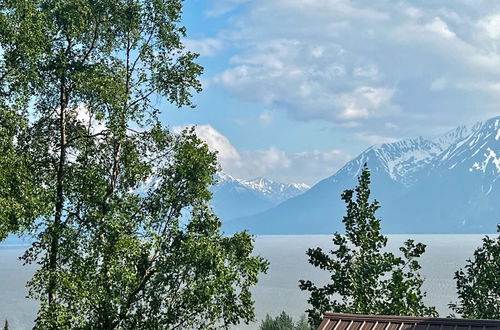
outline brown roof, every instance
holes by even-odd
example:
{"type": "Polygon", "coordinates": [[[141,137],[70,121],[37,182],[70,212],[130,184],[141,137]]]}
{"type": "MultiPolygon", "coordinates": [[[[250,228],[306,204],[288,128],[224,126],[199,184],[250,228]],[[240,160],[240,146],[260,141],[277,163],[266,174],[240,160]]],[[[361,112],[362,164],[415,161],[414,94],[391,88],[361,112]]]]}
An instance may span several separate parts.
{"type": "Polygon", "coordinates": [[[321,324],[317,330],[500,330],[500,320],[474,320],[464,319],[442,318],[430,318],[416,317],[372,315],[330,313],[326,313],[321,324]]]}

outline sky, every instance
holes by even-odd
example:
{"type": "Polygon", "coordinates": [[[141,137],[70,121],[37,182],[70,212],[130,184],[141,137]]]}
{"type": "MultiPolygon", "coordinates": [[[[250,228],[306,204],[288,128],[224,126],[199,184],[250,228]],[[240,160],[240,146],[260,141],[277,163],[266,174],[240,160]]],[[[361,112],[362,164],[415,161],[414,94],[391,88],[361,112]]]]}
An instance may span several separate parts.
{"type": "Polygon", "coordinates": [[[188,35],[184,42],[187,48],[200,54],[198,61],[204,68],[203,83],[204,91],[194,97],[196,109],[177,109],[166,104],[161,105],[163,122],[174,128],[197,124],[197,134],[217,152],[222,170],[236,178],[249,179],[261,176],[277,181],[313,184],[333,174],[347,162],[372,145],[417,136],[434,137],[463,124],[468,125],[500,114],[500,2],[475,0],[404,1],[390,0],[369,1],[327,0],[185,0],[183,19],[188,35]]]}

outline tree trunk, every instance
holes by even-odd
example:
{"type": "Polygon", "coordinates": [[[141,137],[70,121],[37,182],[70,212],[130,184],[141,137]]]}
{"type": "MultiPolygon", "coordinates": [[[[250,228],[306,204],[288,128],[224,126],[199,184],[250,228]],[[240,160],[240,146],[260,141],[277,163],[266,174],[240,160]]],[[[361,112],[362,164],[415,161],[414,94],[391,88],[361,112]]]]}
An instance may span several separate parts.
{"type": "Polygon", "coordinates": [[[64,177],[65,173],[64,169],[67,157],[66,130],[66,114],[68,103],[68,95],[65,85],[65,79],[63,76],[61,80],[60,94],[59,131],[60,148],[57,172],[55,211],[54,222],[52,226],[49,230],[50,244],[50,248],[48,252],[49,256],[49,270],[50,274],[47,292],[48,294],[48,299],[49,309],[53,311],[56,295],[57,275],[56,277],[58,256],[60,233],[62,221],[64,201],[64,177]]]}

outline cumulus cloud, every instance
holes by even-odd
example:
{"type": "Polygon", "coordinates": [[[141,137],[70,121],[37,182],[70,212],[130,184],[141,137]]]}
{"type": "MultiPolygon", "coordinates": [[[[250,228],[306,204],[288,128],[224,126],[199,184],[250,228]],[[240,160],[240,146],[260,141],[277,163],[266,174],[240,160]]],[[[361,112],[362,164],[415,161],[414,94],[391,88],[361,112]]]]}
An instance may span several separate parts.
{"type": "MultiPolygon", "coordinates": [[[[271,147],[263,150],[237,150],[232,144],[227,137],[222,134],[210,125],[199,125],[195,127],[195,131],[198,137],[206,142],[212,151],[217,151],[218,159],[220,165],[223,171],[237,178],[250,179],[257,177],[264,177],[281,182],[290,183],[305,183],[311,185],[333,174],[351,158],[349,154],[341,150],[321,151],[317,150],[295,153],[286,152],[275,147],[271,147]]],[[[183,128],[175,126],[174,131],[179,132],[183,128]]]]}
{"type": "MultiPolygon", "coordinates": [[[[417,2],[406,0],[395,2],[386,2],[335,0],[254,0],[245,2],[245,6],[233,18],[234,25],[225,31],[228,42],[237,46],[227,67],[212,80],[236,97],[272,108],[285,110],[291,118],[300,121],[320,121],[342,128],[357,136],[400,136],[432,133],[436,130],[482,119],[495,112],[500,96],[497,89],[500,73],[500,3],[481,1],[474,2],[473,11],[471,1],[456,1],[443,3],[438,6],[430,2],[417,2]],[[385,122],[395,123],[394,127],[388,128],[385,122]]],[[[239,0],[228,1],[234,8],[239,0]]]]}
{"type": "Polygon", "coordinates": [[[329,121],[342,121],[361,117],[365,118],[392,108],[389,102],[395,90],[387,87],[377,87],[369,85],[379,73],[373,66],[355,67],[353,73],[358,81],[369,83],[358,87],[344,84],[348,74],[345,63],[341,63],[341,58],[345,57],[343,48],[335,45],[325,46],[307,44],[302,41],[287,39],[282,39],[258,45],[252,53],[233,57],[232,62],[235,66],[226,70],[215,78],[215,82],[222,85],[233,93],[243,98],[267,105],[284,108],[295,118],[301,120],[310,120],[321,119],[329,121]],[[332,60],[332,56],[337,56],[337,60],[332,60]]]}
{"type": "Polygon", "coordinates": [[[218,158],[221,163],[222,167],[228,167],[232,163],[237,163],[242,159],[239,153],[233,146],[226,136],[223,135],[211,126],[209,125],[199,125],[195,127],[196,134],[201,140],[205,141],[212,151],[218,151],[218,158]]]}
{"type": "Polygon", "coordinates": [[[388,103],[395,91],[385,88],[376,88],[364,86],[356,89],[353,92],[339,95],[337,103],[341,106],[341,110],[339,117],[343,119],[353,119],[368,118],[374,115],[375,111],[388,103]]]}

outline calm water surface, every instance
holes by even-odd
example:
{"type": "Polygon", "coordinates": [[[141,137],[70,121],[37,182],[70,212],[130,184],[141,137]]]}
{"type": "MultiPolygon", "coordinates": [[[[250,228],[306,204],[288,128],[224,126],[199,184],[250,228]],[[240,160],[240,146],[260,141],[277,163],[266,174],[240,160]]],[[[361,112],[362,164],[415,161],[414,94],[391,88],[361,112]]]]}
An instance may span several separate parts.
{"type": "MultiPolygon", "coordinates": [[[[329,277],[328,273],[315,268],[308,263],[305,252],[308,248],[317,246],[327,249],[331,249],[331,235],[304,235],[300,236],[257,236],[255,252],[271,261],[268,273],[260,277],[258,286],[253,289],[257,318],[262,319],[266,314],[277,315],[283,310],[297,318],[308,308],[307,302],[308,294],[298,290],[298,279],[308,279],[320,284],[326,282],[329,277]]],[[[388,250],[395,252],[408,237],[427,244],[426,254],[421,258],[422,273],[425,277],[424,289],[428,292],[426,302],[436,306],[441,316],[446,316],[450,313],[447,304],[456,298],[453,274],[457,269],[464,266],[467,259],[471,257],[473,252],[481,243],[482,235],[389,235],[388,250]]],[[[17,258],[25,251],[20,246],[0,244],[0,325],[7,318],[12,329],[31,329],[36,314],[37,302],[25,298],[26,292],[25,285],[34,272],[35,266],[23,266],[17,258]]],[[[241,326],[234,329],[257,329],[258,323],[248,326],[241,326]]]]}

